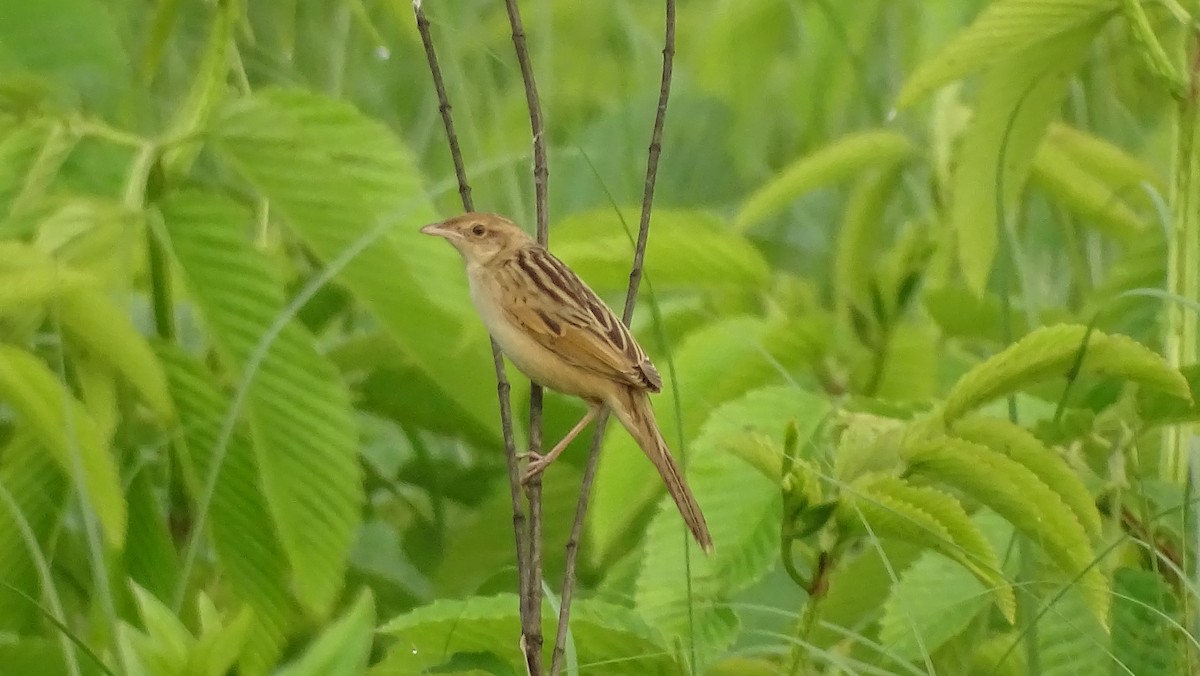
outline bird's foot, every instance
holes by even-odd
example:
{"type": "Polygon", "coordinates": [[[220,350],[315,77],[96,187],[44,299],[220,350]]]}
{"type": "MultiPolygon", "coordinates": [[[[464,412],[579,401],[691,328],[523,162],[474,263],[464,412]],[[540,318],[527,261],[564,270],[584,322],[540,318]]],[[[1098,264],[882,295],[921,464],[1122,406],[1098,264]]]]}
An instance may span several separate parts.
{"type": "Polygon", "coordinates": [[[528,461],[522,477],[522,484],[528,485],[533,479],[539,476],[554,460],[553,456],[548,454],[544,456],[541,454],[533,452],[527,452],[519,455],[519,457],[528,461]]]}

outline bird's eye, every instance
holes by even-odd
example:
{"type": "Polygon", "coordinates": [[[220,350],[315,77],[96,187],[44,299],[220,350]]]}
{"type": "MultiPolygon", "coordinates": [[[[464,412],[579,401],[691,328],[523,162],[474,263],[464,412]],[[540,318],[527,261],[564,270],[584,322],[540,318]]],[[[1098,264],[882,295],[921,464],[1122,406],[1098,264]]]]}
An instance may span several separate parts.
{"type": "Polygon", "coordinates": [[[484,234],[485,230],[484,226],[481,224],[475,224],[472,229],[472,233],[476,236],[481,236],[484,234]]]}

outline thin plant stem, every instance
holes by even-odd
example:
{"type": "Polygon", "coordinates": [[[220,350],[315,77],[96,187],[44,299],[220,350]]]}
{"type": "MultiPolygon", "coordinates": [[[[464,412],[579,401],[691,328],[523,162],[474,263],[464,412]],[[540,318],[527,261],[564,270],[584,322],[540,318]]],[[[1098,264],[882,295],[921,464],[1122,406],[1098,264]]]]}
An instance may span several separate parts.
{"type": "MultiPolygon", "coordinates": [[[[505,0],[515,53],[523,81],[530,123],[533,152],[533,175],[535,191],[536,233],[537,241],[544,246],[548,246],[548,169],[544,125],[536,83],[517,0],[505,0]]],[[[522,615],[522,645],[530,675],[534,676],[542,672],[540,657],[543,640],[541,626],[542,584],[542,480],[540,472],[528,481],[526,491],[529,514],[528,562],[529,570],[529,581],[523,601],[528,607],[522,615]]],[[[529,453],[534,456],[541,452],[543,388],[533,382],[530,393],[529,438],[529,453]]]]}
{"type": "MultiPolygon", "coordinates": [[[[504,366],[503,356],[494,338],[491,344],[509,483],[519,590],[521,600],[520,609],[522,632],[527,625],[530,606],[531,588],[540,588],[531,572],[529,562],[530,547],[525,514],[521,504],[521,488],[518,463],[512,423],[510,388],[504,366]]],[[[413,6],[417,26],[422,42],[439,104],[439,109],[456,174],[460,198],[464,211],[474,211],[472,196],[458,139],[453,122],[452,112],[433,42],[429,22],[418,0],[413,6]]],[[[540,616],[535,621],[540,628],[540,616]]],[[[535,662],[538,653],[532,652],[535,662]]],[[[530,653],[526,652],[528,662],[530,653]]]]}
{"type": "MultiPolygon", "coordinates": [[[[644,269],[645,251],[648,239],[658,168],[662,146],[662,138],[671,86],[675,45],[675,0],[665,0],[665,20],[662,74],[654,124],[648,149],[646,173],[638,234],[622,316],[623,323],[630,325],[644,269]]],[[[566,559],[558,622],[550,670],[551,676],[556,676],[561,671],[569,623],[570,609],[576,582],[576,570],[579,544],[609,414],[606,407],[598,416],[581,484],[575,517],[566,546],[566,559]]],[[[691,549],[685,546],[685,555],[691,549]]]]}

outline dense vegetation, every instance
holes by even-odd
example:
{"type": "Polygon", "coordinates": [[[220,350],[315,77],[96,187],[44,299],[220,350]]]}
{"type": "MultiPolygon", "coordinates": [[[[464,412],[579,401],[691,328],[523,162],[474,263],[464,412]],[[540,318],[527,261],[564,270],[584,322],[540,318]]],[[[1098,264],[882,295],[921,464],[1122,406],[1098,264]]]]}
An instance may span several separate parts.
{"type": "MultiPolygon", "coordinates": [[[[707,559],[694,548],[652,468],[623,431],[609,432],[593,491],[566,654],[567,671],[598,674],[1181,674],[1198,665],[1194,490],[1200,394],[1196,317],[1200,307],[1200,56],[1194,0],[680,1],[674,75],[640,305],[632,327],[665,376],[656,415],[710,521],[718,553],[707,559]]],[[[457,255],[416,229],[460,210],[455,174],[411,5],[407,1],[2,0],[0,25],[0,674],[309,674],[522,673],[511,505],[488,337],[470,306],[457,255]]],[[[627,283],[662,62],[661,3],[527,1],[521,5],[548,130],[551,248],[617,308],[627,283]]],[[[533,226],[529,111],[503,2],[467,0],[426,3],[476,204],[533,226]]],[[[587,442],[580,440],[544,476],[545,629],[548,654],[587,442]]],[[[558,439],[585,409],[552,393],[545,401],[546,440],[558,439]]],[[[527,437],[528,382],[510,369],[518,448],[527,437]]]]}

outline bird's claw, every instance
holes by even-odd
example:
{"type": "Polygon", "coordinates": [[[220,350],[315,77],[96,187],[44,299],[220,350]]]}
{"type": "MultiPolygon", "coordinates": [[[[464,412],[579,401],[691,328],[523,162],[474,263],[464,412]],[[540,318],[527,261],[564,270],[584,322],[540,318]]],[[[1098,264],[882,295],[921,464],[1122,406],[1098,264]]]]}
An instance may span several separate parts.
{"type": "Polygon", "coordinates": [[[553,460],[538,453],[532,452],[521,453],[518,457],[528,461],[525,471],[522,477],[522,484],[526,485],[541,474],[553,460]]]}

